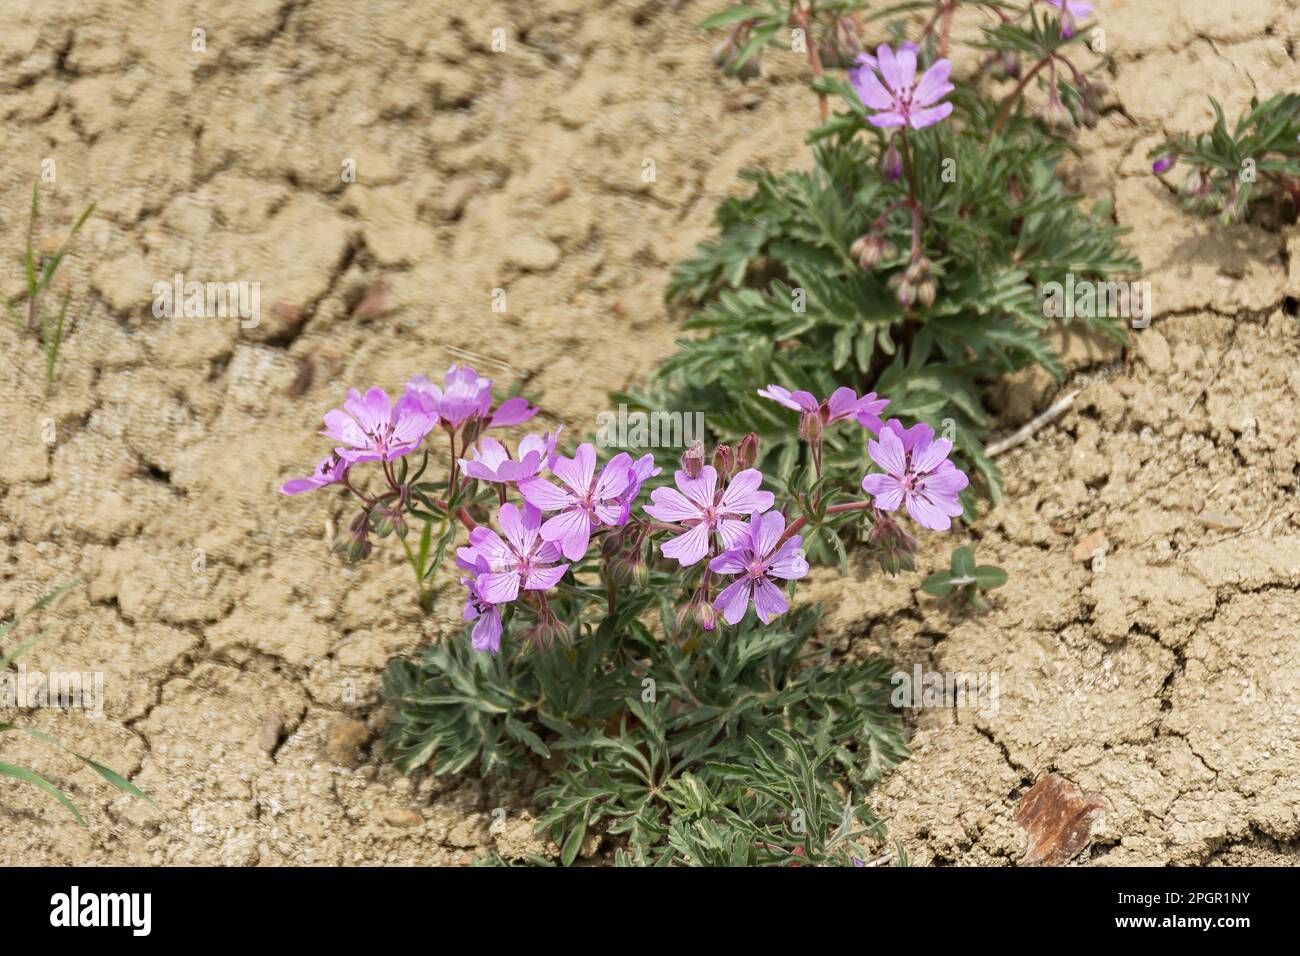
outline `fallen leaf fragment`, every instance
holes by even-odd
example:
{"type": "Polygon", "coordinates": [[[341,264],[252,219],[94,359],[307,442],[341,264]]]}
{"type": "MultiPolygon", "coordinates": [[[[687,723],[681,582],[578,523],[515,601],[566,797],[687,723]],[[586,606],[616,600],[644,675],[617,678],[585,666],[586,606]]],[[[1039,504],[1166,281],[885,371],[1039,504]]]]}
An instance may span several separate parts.
{"type": "Polygon", "coordinates": [[[1073,560],[1077,562],[1085,562],[1092,559],[1098,550],[1105,551],[1109,549],[1109,542],[1103,530],[1098,530],[1087,535],[1077,541],[1072,554],[1073,560]]]}
{"type": "Polygon", "coordinates": [[[1108,801],[1099,794],[1085,792],[1060,774],[1052,773],[1039,780],[1020,797],[1014,819],[1028,833],[1029,839],[1022,866],[1062,866],[1080,852],[1090,841],[1093,833],[1103,820],[1108,801]]]}

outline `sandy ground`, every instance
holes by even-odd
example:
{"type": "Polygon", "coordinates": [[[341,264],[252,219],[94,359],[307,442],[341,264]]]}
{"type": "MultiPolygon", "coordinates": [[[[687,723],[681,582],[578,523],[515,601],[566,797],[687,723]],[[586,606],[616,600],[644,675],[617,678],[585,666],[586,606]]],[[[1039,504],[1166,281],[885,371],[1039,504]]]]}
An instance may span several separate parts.
{"type": "MultiPolygon", "coordinates": [[[[525,379],[574,431],[591,431],[611,389],[632,383],[670,350],[678,321],[661,303],[669,268],[709,234],[713,207],[748,161],[783,168],[808,164],[800,138],[816,113],[796,56],[767,55],[763,78],[747,87],[718,75],[696,23],[718,4],[555,1],[458,5],[330,0],[31,4],[4,0],[0,61],[6,176],[0,187],[5,294],[20,291],[20,245],[32,183],[53,157],[58,181],[44,185],[45,233],[55,241],[88,202],[99,206],[68,267],[75,319],[52,399],[41,397],[39,350],[4,324],[0,341],[0,620],[73,576],[89,582],[38,620],[53,635],[25,660],[29,668],[105,672],[105,716],[33,711],[27,719],[124,772],[156,798],[162,812],[123,797],[36,741],[5,740],[5,756],[63,780],[91,822],[85,830],[31,788],[0,783],[0,863],[463,864],[493,848],[509,856],[548,848],[530,833],[527,802],[538,781],[403,779],[380,759],[378,682],[383,663],[453,631],[451,601],[423,621],[393,549],[354,570],[336,564],[323,541],[346,515],[340,497],[286,500],[273,490],[319,458],[318,418],[349,385],[388,385],[465,360],[500,380],[525,379]],[[253,330],[231,319],[155,319],[150,288],[180,272],[189,279],[261,281],[263,323],[253,330]],[[495,288],[507,290],[507,313],[490,310],[495,288]],[[193,29],[205,29],[206,51],[191,52],[193,29]]],[[[1300,88],[1300,12],[1281,0],[1220,4],[1211,0],[1110,0],[1099,11],[1118,64],[1110,107],[1071,174],[1089,195],[1112,199],[1153,284],[1156,315],[1125,370],[1114,351],[1080,339],[1063,342],[1080,398],[1061,421],[1004,458],[1009,502],[978,524],[979,553],[1012,573],[990,614],[962,614],[916,590],[919,579],[818,577],[808,591],[828,608],[824,638],[845,655],[885,652],[905,666],[1001,673],[997,713],[925,710],[912,718],[914,755],[877,790],[875,804],[916,863],[1008,863],[1020,858],[1025,837],[1012,821],[1015,799],[1035,777],[1054,769],[1110,803],[1088,859],[1099,864],[1296,862],[1300,846],[1300,439],[1299,230],[1259,222],[1224,229],[1183,216],[1144,158],[1163,133],[1207,127],[1211,93],[1234,115],[1252,96],[1300,88]],[[1103,561],[1074,562],[1075,541],[1100,529],[1110,544],[1103,561]]],[[[1009,428],[1048,404],[1059,390],[1042,375],[1026,374],[989,395],[1009,428]]]]}

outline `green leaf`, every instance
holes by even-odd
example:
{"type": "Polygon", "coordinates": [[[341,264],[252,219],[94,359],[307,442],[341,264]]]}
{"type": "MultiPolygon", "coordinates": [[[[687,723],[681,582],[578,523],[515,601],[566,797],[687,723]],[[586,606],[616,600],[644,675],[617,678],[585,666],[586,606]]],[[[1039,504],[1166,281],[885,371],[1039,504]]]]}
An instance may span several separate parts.
{"type": "Polygon", "coordinates": [[[1000,587],[1006,583],[1008,576],[1006,571],[996,566],[985,565],[974,569],[975,584],[982,590],[990,590],[1000,587]]]}
{"type": "Polygon", "coordinates": [[[771,15],[771,11],[748,5],[740,5],[713,15],[700,22],[699,29],[709,30],[749,20],[764,18],[771,15]]]}
{"type": "Polygon", "coordinates": [[[114,771],[81,754],[74,752],[74,756],[93,770],[115,787],[126,793],[140,798],[157,808],[157,804],[144,792],[131,782],[114,771]]]}
{"type": "Polygon", "coordinates": [[[6,776],[30,783],[45,791],[51,795],[67,809],[81,826],[86,827],[85,821],[75,806],[61,790],[42,776],[32,771],[6,763],[0,762],[0,776],[6,776]]]}
{"type": "Polygon", "coordinates": [[[954,589],[952,582],[952,575],[947,572],[936,572],[926,577],[921,584],[922,590],[932,595],[943,597],[951,594],[954,589]]]}
{"type": "Polygon", "coordinates": [[[587,828],[587,819],[584,815],[580,824],[572,828],[564,842],[561,852],[561,861],[564,866],[570,866],[575,861],[585,839],[587,828]]]}

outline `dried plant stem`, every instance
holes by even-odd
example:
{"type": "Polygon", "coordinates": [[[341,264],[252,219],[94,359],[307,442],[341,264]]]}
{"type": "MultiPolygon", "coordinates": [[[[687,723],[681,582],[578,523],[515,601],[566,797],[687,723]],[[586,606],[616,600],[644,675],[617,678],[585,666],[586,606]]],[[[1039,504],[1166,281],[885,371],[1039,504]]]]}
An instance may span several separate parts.
{"type": "Polygon", "coordinates": [[[987,453],[989,457],[995,457],[1027,441],[1041,429],[1062,415],[1072,404],[1079,393],[1076,389],[1056,401],[1045,410],[1008,437],[988,446],[987,453]]]}

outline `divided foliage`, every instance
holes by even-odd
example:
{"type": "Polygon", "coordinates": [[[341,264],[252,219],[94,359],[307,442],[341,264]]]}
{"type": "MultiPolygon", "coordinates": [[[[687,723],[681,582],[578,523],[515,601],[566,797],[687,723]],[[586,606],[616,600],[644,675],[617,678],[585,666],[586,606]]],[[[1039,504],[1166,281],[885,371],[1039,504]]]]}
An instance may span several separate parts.
{"type": "MultiPolygon", "coordinates": [[[[811,133],[813,168],[777,174],[754,168],[743,173],[751,192],[722,202],[716,213],[719,235],[676,269],[668,294],[671,301],[699,307],[683,327],[696,335],[679,340],[678,351],[661,364],[645,391],[616,396],[634,408],[703,411],[708,427],[722,440],[755,430],[785,478],[800,453],[780,407],[755,395],[755,384],[774,382],[822,395],[841,385],[890,397],[889,415],[928,423],[954,441],[959,451],[981,474],[994,501],[1000,500],[1000,473],[982,449],[988,420],[979,395],[981,382],[1035,363],[1059,377],[1060,368],[1044,334],[1053,321],[1044,316],[1040,288],[1073,272],[1076,279],[1101,279],[1138,270],[1105,206],[1088,210],[1056,173],[1062,158],[1076,150],[1066,138],[1020,107],[1010,112],[978,82],[957,82],[950,120],[910,134],[917,198],[925,205],[921,249],[933,263],[938,290],[932,305],[900,306],[889,281],[908,266],[912,224],[905,208],[889,215],[884,234],[897,252],[867,271],[854,261],[850,250],[878,216],[908,195],[906,177],[891,179],[881,171],[888,136],[865,121],[862,108],[846,82],[826,77],[816,87],[840,95],[847,107],[811,133]]],[[[1003,25],[989,31],[989,45],[1026,57],[1077,43],[1036,18],[1030,26],[1003,25]]],[[[1126,336],[1119,319],[1101,316],[1074,320],[1121,340],[1126,336]]],[[[1085,95],[1061,81],[1061,98],[1086,120],[1085,95]]],[[[837,459],[841,468],[857,468],[865,447],[851,447],[837,459]]]]}
{"type": "Polygon", "coordinates": [[[400,712],[386,730],[386,743],[404,771],[428,764],[437,775],[471,769],[484,775],[518,770],[534,759],[547,760],[552,782],[537,795],[544,808],[539,818],[570,864],[593,827],[618,838],[630,863],[781,864],[796,854],[808,862],[847,862],[859,835],[878,831],[876,821],[858,807],[868,786],[906,754],[899,717],[889,706],[889,667],[882,661],[832,664],[829,651],[810,645],[819,617],[816,609],[800,608],[764,627],[750,615],[742,624],[680,643],[657,636],[646,622],[658,615],[666,632],[678,632],[669,597],[677,583],[669,572],[652,571],[642,586],[623,588],[616,612],[606,615],[605,593],[578,582],[598,569],[590,565],[565,579],[551,605],[574,639],[569,645],[539,652],[522,633],[521,614],[507,618],[501,653],[494,657],[474,652],[466,639],[428,647],[419,663],[394,659],[384,675],[384,695],[400,712]]]}

